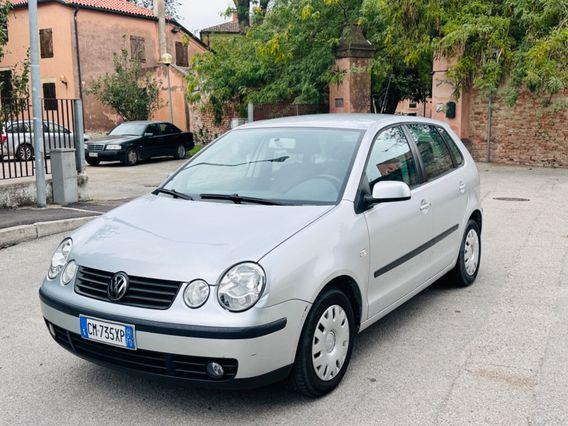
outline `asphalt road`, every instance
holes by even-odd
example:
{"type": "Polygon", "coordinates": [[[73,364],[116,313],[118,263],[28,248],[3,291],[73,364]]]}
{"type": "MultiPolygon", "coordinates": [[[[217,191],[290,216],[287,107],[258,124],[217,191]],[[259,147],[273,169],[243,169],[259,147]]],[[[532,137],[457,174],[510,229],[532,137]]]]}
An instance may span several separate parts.
{"type": "Polygon", "coordinates": [[[319,424],[453,424],[476,423],[507,424],[568,424],[568,200],[568,172],[564,170],[533,170],[518,168],[481,166],[485,213],[482,263],[478,281],[470,288],[459,290],[436,284],[358,336],[349,371],[340,387],[333,394],[318,400],[309,400],[289,392],[277,385],[259,390],[243,392],[223,392],[191,389],[104,369],[71,356],[52,341],[41,318],[37,290],[48,264],[51,253],[63,236],[55,236],[0,250],[0,424],[230,423],[319,424]],[[494,197],[522,197],[531,201],[499,201],[494,197]]]}

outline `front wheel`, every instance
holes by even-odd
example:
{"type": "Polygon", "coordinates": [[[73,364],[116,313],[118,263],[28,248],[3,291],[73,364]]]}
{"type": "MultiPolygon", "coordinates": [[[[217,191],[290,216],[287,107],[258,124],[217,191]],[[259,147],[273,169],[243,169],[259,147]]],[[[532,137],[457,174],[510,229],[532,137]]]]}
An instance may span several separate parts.
{"type": "Polygon", "coordinates": [[[463,287],[471,285],[475,280],[479,271],[481,256],[481,241],[480,236],[481,234],[479,226],[474,220],[469,220],[461,244],[457,262],[450,275],[457,286],[463,287]]]}
{"type": "Polygon", "coordinates": [[[349,300],[345,294],[338,289],[332,288],[320,295],[314,304],[307,318],[301,335],[296,358],[291,377],[294,388],[301,393],[310,397],[317,397],[327,394],[337,387],[346,372],[351,356],[355,331],[355,322],[353,309],[349,300]]]}
{"type": "Polygon", "coordinates": [[[126,153],[125,158],[125,159],[122,164],[129,166],[133,166],[137,164],[139,160],[139,156],[137,150],[134,148],[129,148],[126,153]]]}

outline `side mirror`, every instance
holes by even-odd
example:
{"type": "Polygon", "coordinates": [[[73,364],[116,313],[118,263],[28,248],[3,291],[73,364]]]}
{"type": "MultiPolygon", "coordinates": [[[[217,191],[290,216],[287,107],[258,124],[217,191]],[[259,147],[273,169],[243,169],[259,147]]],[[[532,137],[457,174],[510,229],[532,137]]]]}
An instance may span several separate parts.
{"type": "Polygon", "coordinates": [[[367,204],[372,205],[387,202],[392,202],[405,201],[411,199],[411,191],[409,187],[406,183],[398,181],[382,181],[376,183],[373,187],[372,196],[366,196],[365,200],[367,204]]]}

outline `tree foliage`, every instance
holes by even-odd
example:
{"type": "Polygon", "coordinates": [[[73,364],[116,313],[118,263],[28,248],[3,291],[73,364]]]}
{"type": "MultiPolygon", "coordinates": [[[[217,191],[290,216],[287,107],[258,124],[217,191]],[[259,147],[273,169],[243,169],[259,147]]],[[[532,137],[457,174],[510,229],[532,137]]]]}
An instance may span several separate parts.
{"type": "Polygon", "coordinates": [[[263,103],[286,101],[301,103],[319,103],[326,98],[328,84],[343,78],[334,71],[334,51],[346,29],[355,21],[363,25],[367,36],[376,49],[372,69],[373,90],[380,106],[384,104],[386,112],[393,112],[399,100],[406,98],[421,101],[430,95],[432,83],[432,64],[434,55],[456,56],[457,60],[450,68],[449,77],[457,90],[473,87],[492,94],[501,89],[513,103],[520,90],[528,89],[545,99],[568,88],[568,0],[273,0],[263,13],[264,19],[255,20],[244,36],[216,40],[215,51],[196,56],[188,81],[194,100],[205,98],[210,106],[219,114],[227,103],[234,102],[244,105],[248,102],[263,103]]]}
{"type": "Polygon", "coordinates": [[[127,49],[123,49],[118,53],[113,54],[114,73],[105,75],[95,79],[88,90],[88,94],[93,94],[101,103],[111,108],[125,120],[129,121],[136,120],[146,120],[161,106],[159,97],[161,88],[159,82],[146,71],[142,69],[140,62],[131,58],[127,49]]]}
{"type": "MultiPolygon", "coordinates": [[[[179,9],[181,5],[181,0],[165,0],[165,6],[167,15],[176,19],[180,18],[179,9]]],[[[140,6],[148,8],[153,10],[154,4],[153,0],[127,0],[140,6]]]]}

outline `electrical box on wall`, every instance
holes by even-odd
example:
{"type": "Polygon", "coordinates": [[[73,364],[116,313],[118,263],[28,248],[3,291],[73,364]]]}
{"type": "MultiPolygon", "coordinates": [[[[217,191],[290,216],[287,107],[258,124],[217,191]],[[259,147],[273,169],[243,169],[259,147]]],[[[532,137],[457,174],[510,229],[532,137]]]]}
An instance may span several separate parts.
{"type": "Polygon", "coordinates": [[[446,118],[453,119],[456,117],[456,103],[452,101],[448,102],[446,104],[445,112],[446,118]]]}

